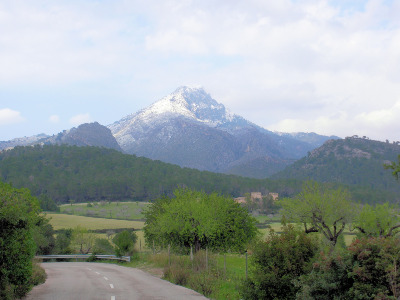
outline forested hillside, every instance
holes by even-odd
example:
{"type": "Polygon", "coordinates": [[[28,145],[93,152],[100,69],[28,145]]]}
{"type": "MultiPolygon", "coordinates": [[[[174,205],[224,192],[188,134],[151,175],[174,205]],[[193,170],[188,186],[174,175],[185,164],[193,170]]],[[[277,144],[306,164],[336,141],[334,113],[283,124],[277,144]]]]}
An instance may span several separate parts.
{"type": "Polygon", "coordinates": [[[341,140],[330,140],[320,147],[311,152],[308,156],[297,161],[293,164],[289,166],[283,171],[272,177],[276,179],[289,178],[294,178],[302,180],[313,179],[322,182],[335,182],[351,186],[354,194],[358,198],[372,198],[372,201],[368,201],[360,199],[366,202],[373,202],[377,201],[382,202],[389,201],[391,202],[400,200],[400,183],[395,180],[390,171],[384,169],[384,164],[388,164],[392,161],[396,161],[398,154],[400,154],[400,146],[396,143],[392,143],[375,141],[364,138],[351,137],[341,140]]]}
{"type": "Polygon", "coordinates": [[[215,192],[236,197],[252,191],[259,191],[264,194],[269,191],[278,193],[282,196],[290,196],[299,191],[302,183],[295,180],[282,180],[274,181],[266,179],[262,180],[195,170],[131,155],[123,154],[117,151],[105,148],[50,145],[45,146],[19,147],[0,153],[0,179],[17,187],[28,187],[34,196],[46,195],[58,203],[79,202],[105,200],[117,201],[130,200],[146,201],[156,198],[164,194],[171,195],[176,186],[185,186],[207,192],[215,192]]]}

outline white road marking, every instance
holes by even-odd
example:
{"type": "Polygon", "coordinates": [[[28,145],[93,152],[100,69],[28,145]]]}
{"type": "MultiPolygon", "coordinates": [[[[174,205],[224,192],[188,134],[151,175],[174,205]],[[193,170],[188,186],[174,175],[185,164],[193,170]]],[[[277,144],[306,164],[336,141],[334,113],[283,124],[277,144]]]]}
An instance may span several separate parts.
{"type": "Polygon", "coordinates": [[[92,270],[93,269],[87,268],[88,270],[92,270]]]}
{"type": "Polygon", "coordinates": [[[115,296],[111,296],[111,300],[115,300],[115,296]]]}
{"type": "Polygon", "coordinates": [[[102,277],[107,281],[109,279],[106,277],[102,277]]]}
{"type": "Polygon", "coordinates": [[[114,285],[112,284],[110,284],[110,288],[113,289],[114,289],[114,285]]]}
{"type": "Polygon", "coordinates": [[[99,275],[101,274],[98,272],[94,272],[99,275]]]}

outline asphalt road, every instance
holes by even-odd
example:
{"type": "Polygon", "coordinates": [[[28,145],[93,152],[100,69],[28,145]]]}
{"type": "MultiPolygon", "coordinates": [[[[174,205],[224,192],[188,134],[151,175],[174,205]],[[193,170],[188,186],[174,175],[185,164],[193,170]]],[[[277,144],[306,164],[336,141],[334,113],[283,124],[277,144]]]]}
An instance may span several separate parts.
{"type": "Polygon", "coordinates": [[[194,291],[171,283],[153,276],[138,269],[130,268],[111,264],[99,263],[59,262],[53,263],[41,263],[47,274],[47,279],[44,284],[34,287],[32,291],[23,299],[30,300],[34,299],[47,300],[53,299],[62,300],[82,300],[91,299],[118,300],[127,299],[131,300],[140,299],[180,299],[195,300],[208,299],[194,291]]]}

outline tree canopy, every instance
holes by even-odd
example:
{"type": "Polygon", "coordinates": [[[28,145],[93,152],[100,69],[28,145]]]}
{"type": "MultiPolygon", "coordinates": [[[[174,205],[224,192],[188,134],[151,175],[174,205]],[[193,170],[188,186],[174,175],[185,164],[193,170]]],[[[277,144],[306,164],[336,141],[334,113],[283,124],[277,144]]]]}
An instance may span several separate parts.
{"type": "Polygon", "coordinates": [[[176,247],[181,247],[188,248],[192,246],[197,250],[207,247],[211,249],[222,251],[232,250],[243,251],[246,245],[251,239],[255,237],[257,230],[255,226],[256,220],[248,214],[248,212],[231,198],[219,195],[216,193],[209,194],[188,189],[177,189],[174,193],[175,197],[163,197],[154,202],[145,213],[146,219],[144,230],[146,241],[150,246],[154,242],[157,246],[165,247],[169,244],[176,247]]]}
{"type": "Polygon", "coordinates": [[[31,196],[30,191],[26,189],[15,189],[10,185],[0,182],[0,299],[7,299],[11,295],[19,297],[23,296],[30,288],[30,280],[32,272],[32,259],[35,253],[36,247],[33,237],[34,228],[39,221],[39,204],[37,199],[31,196]]]}
{"type": "Polygon", "coordinates": [[[348,191],[341,188],[333,189],[313,181],[307,181],[304,185],[300,194],[293,199],[286,199],[282,201],[283,210],[282,214],[287,218],[287,221],[297,223],[303,224],[306,233],[319,232],[330,242],[332,246],[336,245],[338,238],[343,232],[346,225],[352,221],[354,214],[354,210],[353,205],[350,201],[351,197],[348,191]]]}
{"type": "Polygon", "coordinates": [[[386,164],[383,166],[387,169],[391,169],[393,170],[392,174],[397,180],[399,179],[400,167],[400,153],[398,156],[398,161],[397,165],[396,162],[392,162],[391,164],[386,164]]]}
{"type": "Polygon", "coordinates": [[[387,203],[383,204],[377,204],[376,206],[364,205],[360,212],[356,217],[353,227],[359,231],[361,235],[369,237],[386,237],[393,236],[400,231],[400,218],[396,209],[392,206],[387,203]]]}

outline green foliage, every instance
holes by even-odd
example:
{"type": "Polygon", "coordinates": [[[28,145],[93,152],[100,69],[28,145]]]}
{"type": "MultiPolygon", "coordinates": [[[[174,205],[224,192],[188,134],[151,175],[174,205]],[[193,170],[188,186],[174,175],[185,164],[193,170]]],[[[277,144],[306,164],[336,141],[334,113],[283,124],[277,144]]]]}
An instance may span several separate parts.
{"type": "Polygon", "coordinates": [[[354,223],[354,228],[358,229],[360,236],[375,237],[382,237],[393,236],[400,231],[400,217],[398,211],[392,206],[387,203],[383,204],[378,204],[374,207],[369,205],[364,205],[360,212],[357,216],[354,223]]]}
{"type": "Polygon", "coordinates": [[[116,245],[115,252],[117,256],[131,255],[133,254],[134,246],[138,238],[136,233],[132,231],[125,230],[115,235],[112,241],[116,245]]]}
{"type": "Polygon", "coordinates": [[[279,235],[272,230],[265,242],[259,242],[254,248],[253,254],[251,258],[251,270],[249,278],[245,282],[241,289],[241,294],[244,299],[294,299],[299,287],[294,286],[294,280],[300,276],[307,273],[311,270],[311,261],[318,249],[317,242],[303,232],[295,229],[292,225],[283,226],[283,232],[279,235]]]}
{"type": "Polygon", "coordinates": [[[174,198],[163,197],[158,200],[145,212],[146,220],[144,229],[144,233],[147,243],[151,248],[153,241],[157,246],[165,247],[170,244],[175,247],[189,249],[192,245],[197,250],[208,248],[221,251],[234,250],[239,251],[243,251],[247,243],[255,237],[257,230],[255,226],[256,220],[249,215],[245,209],[228,197],[221,196],[215,193],[209,194],[188,189],[176,189],[174,198]]]}
{"type": "Polygon", "coordinates": [[[59,231],[55,240],[55,243],[54,254],[70,254],[73,252],[71,247],[72,233],[72,229],[66,229],[68,230],[63,230],[59,231]]]}
{"type": "MultiPolygon", "coordinates": [[[[310,155],[295,162],[283,171],[271,177],[275,179],[280,178],[295,178],[299,180],[307,180],[311,179],[321,182],[333,182],[346,185],[351,192],[355,200],[365,203],[378,203],[389,202],[396,203],[399,199],[400,185],[394,181],[390,173],[384,170],[382,166],[382,162],[396,160],[400,151],[399,145],[357,138],[345,138],[347,139],[332,140],[315,150],[310,155]]],[[[398,170],[399,164],[392,163],[389,167],[398,170]]]]}
{"type": "Polygon", "coordinates": [[[30,280],[32,273],[32,259],[34,255],[36,246],[33,237],[33,231],[35,226],[39,221],[39,205],[37,199],[31,196],[30,192],[25,189],[16,189],[7,184],[0,182],[0,299],[6,299],[16,297],[21,297],[27,293],[31,286],[30,280]]]}
{"type": "Polygon", "coordinates": [[[352,269],[348,276],[353,280],[353,284],[348,293],[351,299],[397,299],[400,295],[400,247],[399,240],[395,238],[372,237],[359,239],[353,242],[349,249],[351,257],[350,264],[352,269]]]}
{"type": "Polygon", "coordinates": [[[38,196],[40,207],[43,211],[50,211],[59,212],[59,208],[55,202],[48,196],[44,194],[42,194],[38,196]]]}
{"type": "Polygon", "coordinates": [[[49,222],[49,220],[44,217],[40,217],[39,221],[33,231],[33,237],[37,248],[36,250],[36,254],[39,255],[47,255],[52,254],[55,246],[55,240],[54,236],[55,234],[54,230],[52,226],[49,222]]]}
{"type": "Polygon", "coordinates": [[[95,254],[109,254],[107,255],[114,253],[114,248],[111,244],[109,240],[104,238],[97,238],[95,241],[92,253],[95,254]]]}
{"type": "Polygon", "coordinates": [[[400,155],[398,155],[398,161],[397,165],[396,162],[392,162],[391,164],[386,164],[384,165],[385,169],[391,169],[393,170],[392,174],[397,180],[399,179],[400,167],[400,155]]]}
{"type": "Polygon", "coordinates": [[[262,180],[195,170],[131,155],[124,154],[111,149],[92,147],[62,146],[49,145],[41,146],[37,145],[33,147],[18,147],[0,153],[0,178],[7,182],[12,182],[15,187],[28,187],[35,196],[43,195],[42,205],[44,209],[54,209],[52,203],[63,203],[105,201],[143,201],[155,199],[164,195],[173,196],[173,191],[179,186],[185,186],[195,189],[202,189],[207,193],[216,192],[237,197],[247,192],[259,191],[266,195],[268,190],[278,193],[283,196],[290,196],[300,188],[301,182],[293,180],[282,180],[274,181],[266,179],[262,180]]]}
{"type": "Polygon", "coordinates": [[[35,286],[40,284],[44,283],[47,277],[47,275],[44,269],[36,262],[33,263],[33,268],[31,280],[30,279],[31,284],[35,286]]]}
{"type": "Polygon", "coordinates": [[[350,193],[346,190],[340,189],[332,189],[322,185],[314,181],[307,181],[304,185],[301,193],[293,199],[286,199],[282,202],[283,210],[282,214],[287,218],[287,221],[297,223],[303,224],[306,233],[315,232],[320,232],[330,242],[332,246],[336,245],[338,238],[344,231],[346,224],[350,223],[354,216],[354,210],[353,205],[350,201],[350,193]]]}
{"type": "Polygon", "coordinates": [[[72,234],[72,238],[71,240],[73,245],[78,248],[80,253],[83,254],[88,254],[92,249],[94,245],[95,238],[95,234],[91,232],[87,231],[89,230],[79,225],[73,229],[72,234]]]}
{"type": "Polygon", "coordinates": [[[320,300],[343,299],[350,299],[345,297],[354,282],[349,278],[350,266],[348,259],[348,255],[346,252],[340,253],[331,253],[327,255],[322,252],[314,263],[312,271],[306,274],[302,275],[299,279],[295,281],[295,285],[300,288],[300,289],[296,295],[296,299],[303,300],[316,299],[320,300]]]}

